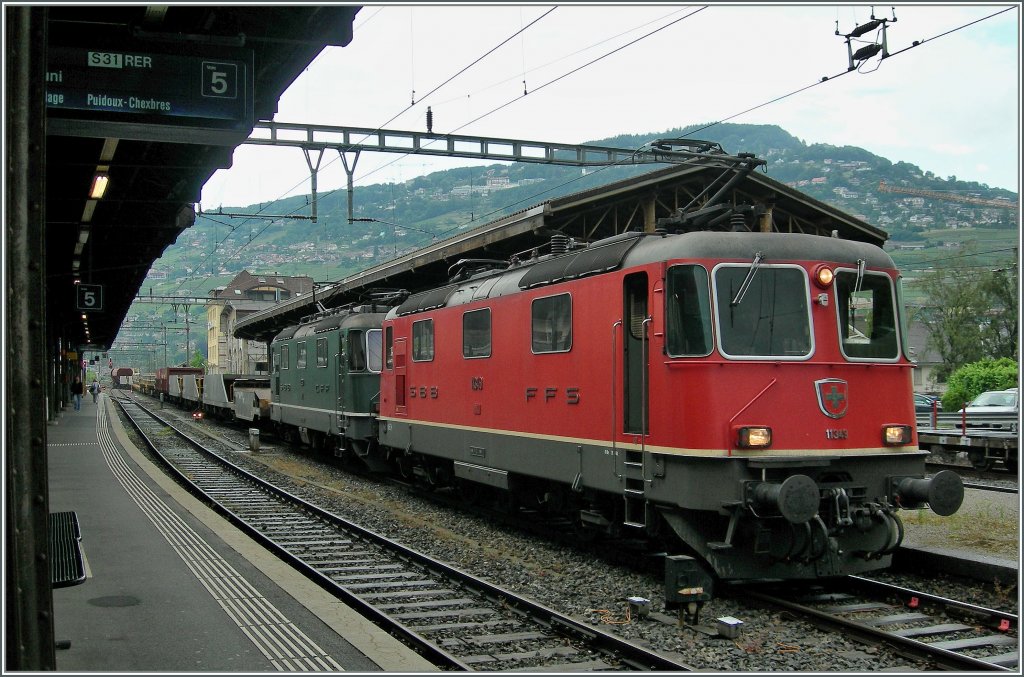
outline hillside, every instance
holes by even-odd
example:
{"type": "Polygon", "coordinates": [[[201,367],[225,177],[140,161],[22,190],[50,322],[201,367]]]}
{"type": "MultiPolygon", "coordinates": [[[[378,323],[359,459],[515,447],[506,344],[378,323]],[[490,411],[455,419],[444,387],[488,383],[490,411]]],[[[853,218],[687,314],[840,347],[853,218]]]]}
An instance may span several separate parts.
{"type": "MultiPolygon", "coordinates": [[[[400,184],[357,186],[354,192],[355,218],[367,220],[348,224],[346,190],[323,192],[318,199],[318,224],[302,219],[233,218],[213,213],[203,214],[155,264],[141,292],[159,295],[190,294],[205,296],[212,288],[225,284],[243,269],[253,272],[309,275],[319,282],[333,281],[426,244],[547,200],[653,170],[655,165],[586,170],[550,165],[497,163],[491,166],[452,169],[418,177],[400,184]]],[[[951,249],[974,246],[980,251],[1008,250],[977,258],[979,263],[1000,264],[1012,259],[1019,232],[1015,211],[880,191],[879,184],[988,199],[1018,200],[1017,194],[951,176],[943,178],[912,164],[892,161],[856,147],[805,143],[777,126],[720,124],[692,136],[718,142],[728,153],[749,152],[767,160],[767,175],[883,229],[890,234],[889,250],[909,277],[941,256],[948,257],[951,249]]],[[[223,208],[224,213],[309,214],[308,197],[298,196],[262,205],[223,208]]],[[[683,137],[705,124],[640,135],[622,135],[588,143],[634,149],[653,139],[683,137]]],[[[163,306],[136,304],[131,312],[153,322],[173,320],[172,310],[163,306]]],[[[190,321],[204,327],[205,321],[194,309],[190,321]]],[[[192,331],[193,339],[206,340],[201,331],[192,331]]]]}

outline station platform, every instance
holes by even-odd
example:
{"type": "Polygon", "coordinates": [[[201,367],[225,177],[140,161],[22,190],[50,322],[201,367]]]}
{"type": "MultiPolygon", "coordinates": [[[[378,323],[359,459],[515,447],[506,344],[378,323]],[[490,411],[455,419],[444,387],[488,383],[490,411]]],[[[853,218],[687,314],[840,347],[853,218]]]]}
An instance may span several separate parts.
{"type": "Polygon", "coordinates": [[[343,672],[434,672],[436,668],[287,565],[177,485],[139,451],[126,434],[106,392],[96,404],[86,394],[78,412],[70,404],[48,428],[49,509],[52,515],[74,513],[80,529],[85,581],[53,589],[57,671],[64,672],[343,672]]]}

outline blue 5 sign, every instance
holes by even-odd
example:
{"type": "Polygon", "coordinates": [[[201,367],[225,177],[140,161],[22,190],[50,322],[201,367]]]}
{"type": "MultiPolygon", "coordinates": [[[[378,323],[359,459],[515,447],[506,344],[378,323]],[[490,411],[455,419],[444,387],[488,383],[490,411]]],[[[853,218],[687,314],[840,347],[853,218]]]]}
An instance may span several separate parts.
{"type": "Polygon", "coordinates": [[[103,309],[103,285],[80,284],[77,287],[77,309],[83,311],[98,311],[103,309]]]}

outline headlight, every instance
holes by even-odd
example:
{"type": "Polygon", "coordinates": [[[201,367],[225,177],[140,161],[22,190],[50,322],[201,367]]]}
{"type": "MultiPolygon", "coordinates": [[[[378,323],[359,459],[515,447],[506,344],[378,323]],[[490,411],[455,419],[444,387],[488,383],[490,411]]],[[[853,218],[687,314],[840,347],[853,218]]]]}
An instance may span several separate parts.
{"type": "Polygon", "coordinates": [[[813,279],[818,286],[823,289],[830,287],[834,279],[834,271],[826,265],[822,264],[817,267],[814,272],[813,279]]]}
{"type": "Polygon", "coordinates": [[[772,432],[770,427],[762,426],[744,426],[737,429],[737,444],[739,448],[767,448],[771,446],[772,436],[772,432]]]}
{"type": "Polygon", "coordinates": [[[882,431],[882,438],[885,445],[893,446],[910,444],[911,440],[911,427],[907,425],[884,425],[882,431]]]}

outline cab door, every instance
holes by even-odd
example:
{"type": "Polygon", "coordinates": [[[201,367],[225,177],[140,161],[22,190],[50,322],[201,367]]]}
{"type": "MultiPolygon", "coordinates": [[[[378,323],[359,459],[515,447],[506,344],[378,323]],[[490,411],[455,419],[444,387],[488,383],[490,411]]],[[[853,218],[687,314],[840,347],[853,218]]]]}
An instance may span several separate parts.
{"type": "Polygon", "coordinates": [[[407,393],[407,347],[408,343],[406,337],[397,337],[394,342],[394,354],[393,354],[395,374],[395,392],[393,393],[395,400],[396,414],[401,415],[407,415],[407,405],[406,401],[407,393]]]}
{"type": "Polygon", "coordinates": [[[623,433],[644,436],[649,433],[648,392],[649,319],[648,314],[648,278],[646,273],[636,273],[626,277],[624,283],[622,360],[623,366],[623,433]]]}

